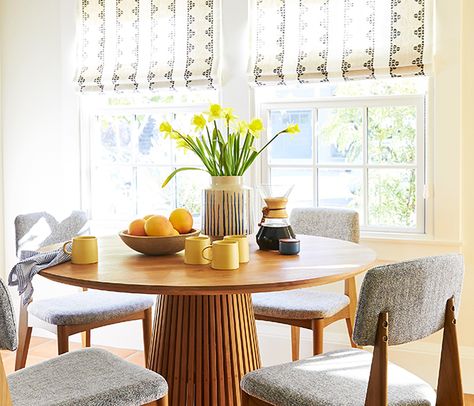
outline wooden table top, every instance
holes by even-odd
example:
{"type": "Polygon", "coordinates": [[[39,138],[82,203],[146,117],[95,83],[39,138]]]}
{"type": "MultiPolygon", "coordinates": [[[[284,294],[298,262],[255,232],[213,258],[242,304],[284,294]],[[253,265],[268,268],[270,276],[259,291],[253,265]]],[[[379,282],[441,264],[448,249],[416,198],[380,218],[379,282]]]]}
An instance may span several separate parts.
{"type": "Polygon", "coordinates": [[[41,275],[51,280],[71,285],[102,290],[137,293],[181,295],[207,295],[275,291],[321,285],[346,279],[362,272],[370,267],[376,259],[375,252],[360,245],[344,241],[319,237],[299,235],[301,242],[301,253],[295,256],[285,256],[275,252],[258,250],[254,237],[250,237],[250,263],[242,264],[238,270],[215,270],[206,265],[184,265],[184,252],[167,256],[146,256],[135,252],[128,247],[116,236],[99,238],[99,263],[90,265],[76,265],[68,262],[40,271],[41,275]]]}

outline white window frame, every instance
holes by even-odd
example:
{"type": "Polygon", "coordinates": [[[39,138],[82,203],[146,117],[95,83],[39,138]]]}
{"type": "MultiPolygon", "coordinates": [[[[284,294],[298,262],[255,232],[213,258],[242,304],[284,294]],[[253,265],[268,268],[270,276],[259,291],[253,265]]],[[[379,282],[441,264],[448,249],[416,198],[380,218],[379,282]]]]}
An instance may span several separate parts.
{"type": "MultiPolygon", "coordinates": [[[[138,115],[143,114],[148,115],[155,114],[157,115],[170,113],[174,113],[178,115],[181,113],[190,113],[199,114],[209,108],[209,103],[192,103],[157,105],[152,104],[140,105],[136,104],[126,105],[113,105],[109,106],[104,103],[96,103],[87,96],[81,100],[80,114],[81,132],[80,130],[81,154],[81,203],[83,208],[87,208],[88,215],[94,226],[104,230],[118,221],[124,221],[127,225],[126,221],[130,221],[130,218],[122,218],[106,219],[98,218],[95,214],[92,205],[92,177],[91,170],[93,167],[93,155],[91,139],[96,127],[95,117],[99,115],[121,115],[134,114],[138,115]]],[[[159,164],[148,163],[141,165],[123,165],[132,167],[144,166],[166,168],[170,168],[170,171],[175,168],[190,166],[184,163],[167,163],[159,164]]],[[[176,193],[173,198],[176,206],[176,193]]],[[[204,167],[198,164],[192,165],[198,167],[204,167]]],[[[216,99],[217,101],[219,96],[217,92],[216,99]]]]}
{"type": "Polygon", "coordinates": [[[368,233],[419,234],[426,234],[427,230],[426,218],[427,208],[427,202],[425,189],[427,171],[426,166],[426,96],[422,94],[410,95],[367,96],[355,97],[332,97],[314,98],[310,100],[294,100],[274,102],[263,101],[257,104],[257,108],[266,128],[268,128],[270,110],[280,110],[313,109],[313,160],[311,164],[293,164],[289,163],[277,164],[269,164],[268,150],[262,153],[259,178],[261,183],[270,183],[270,169],[279,167],[290,168],[313,168],[313,205],[317,207],[318,197],[318,180],[317,173],[318,169],[344,168],[361,169],[363,173],[363,181],[362,189],[364,217],[366,222],[368,218],[368,168],[391,168],[416,169],[416,228],[361,225],[361,230],[368,233]],[[368,164],[367,155],[367,112],[369,107],[385,107],[408,106],[415,106],[417,114],[416,133],[416,158],[414,164],[368,164]],[[327,163],[322,164],[317,162],[317,110],[323,108],[361,108],[363,112],[363,164],[327,163]]]}

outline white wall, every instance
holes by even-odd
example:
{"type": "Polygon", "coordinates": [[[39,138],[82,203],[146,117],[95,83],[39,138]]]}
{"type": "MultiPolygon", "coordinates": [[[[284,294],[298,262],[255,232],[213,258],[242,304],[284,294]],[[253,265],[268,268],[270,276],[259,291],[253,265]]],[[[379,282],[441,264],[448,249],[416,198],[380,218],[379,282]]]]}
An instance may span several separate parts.
{"type": "MultiPolygon", "coordinates": [[[[3,46],[1,73],[1,101],[3,144],[3,170],[5,242],[5,261],[7,270],[15,263],[14,250],[13,219],[19,213],[45,209],[56,211],[79,207],[79,144],[78,99],[73,90],[71,60],[74,50],[75,0],[3,0],[1,4],[0,23],[3,46]]],[[[448,2],[437,0],[438,34],[436,45],[436,73],[432,91],[433,100],[430,104],[429,154],[436,166],[430,169],[430,176],[435,185],[430,207],[433,218],[433,226],[429,238],[420,240],[385,240],[365,239],[364,243],[376,249],[380,258],[394,260],[459,250],[461,245],[461,179],[460,156],[461,146],[460,111],[461,78],[460,73],[462,0],[448,2]]],[[[234,45],[239,43],[237,39],[243,32],[232,31],[226,23],[231,20],[245,22],[247,13],[240,2],[224,0],[224,54],[232,59],[224,68],[223,103],[235,106],[239,114],[244,115],[251,111],[245,73],[246,61],[236,58],[234,45]]],[[[439,335],[426,341],[392,350],[392,359],[435,384],[439,346],[439,335]]],[[[287,327],[261,323],[259,327],[261,347],[264,363],[282,362],[290,359],[289,332],[287,327]]],[[[465,391],[474,392],[474,333],[462,325],[471,325],[472,309],[463,309],[459,326],[465,391]]],[[[95,342],[141,348],[139,325],[135,324],[133,328],[117,326],[98,331],[94,336],[95,342]]],[[[327,328],[326,349],[348,345],[343,322],[327,328]]],[[[303,333],[302,354],[310,354],[309,334],[303,333]]],[[[47,295],[56,288],[46,287],[38,290],[39,295],[47,295]]],[[[471,287],[466,290],[469,296],[473,293],[471,287]]],[[[327,289],[342,289],[338,286],[327,289]]],[[[0,203],[0,225],[2,208],[0,203]]]]}
{"type": "Polygon", "coordinates": [[[17,214],[38,210],[63,211],[69,208],[77,208],[79,204],[79,150],[77,97],[73,91],[72,81],[73,75],[71,60],[74,48],[75,9],[71,7],[75,2],[71,0],[7,0],[2,2],[1,24],[3,36],[2,94],[3,140],[3,169],[5,239],[7,270],[14,261],[14,235],[13,220],[17,214]]]}
{"type": "MultiPolygon", "coordinates": [[[[5,243],[0,246],[4,252],[5,276],[16,262],[15,251],[14,218],[20,213],[47,210],[60,216],[69,214],[70,210],[79,208],[79,121],[78,98],[74,91],[72,82],[76,15],[75,0],[7,0],[1,2],[0,24],[2,37],[1,98],[2,103],[3,165],[1,188],[3,187],[0,225],[5,232],[0,234],[5,243]]],[[[38,286],[36,298],[64,292],[64,287],[39,278],[34,283],[38,286]]]]}

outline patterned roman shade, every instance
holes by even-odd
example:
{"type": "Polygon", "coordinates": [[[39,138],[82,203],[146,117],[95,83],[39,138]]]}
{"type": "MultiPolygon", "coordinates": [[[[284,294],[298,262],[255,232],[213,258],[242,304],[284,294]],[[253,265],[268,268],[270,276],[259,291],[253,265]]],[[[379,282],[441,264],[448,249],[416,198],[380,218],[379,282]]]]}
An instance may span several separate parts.
{"type": "Polygon", "coordinates": [[[82,0],[80,18],[79,63],[76,80],[82,93],[89,91],[96,92],[185,87],[214,87],[217,81],[219,25],[220,11],[218,6],[219,0],[82,0]]]}
{"type": "Polygon", "coordinates": [[[259,85],[269,82],[283,84],[289,81],[306,82],[323,82],[336,79],[365,79],[388,76],[397,77],[420,75],[426,74],[431,61],[431,0],[252,0],[251,57],[249,67],[250,82],[259,85]]]}

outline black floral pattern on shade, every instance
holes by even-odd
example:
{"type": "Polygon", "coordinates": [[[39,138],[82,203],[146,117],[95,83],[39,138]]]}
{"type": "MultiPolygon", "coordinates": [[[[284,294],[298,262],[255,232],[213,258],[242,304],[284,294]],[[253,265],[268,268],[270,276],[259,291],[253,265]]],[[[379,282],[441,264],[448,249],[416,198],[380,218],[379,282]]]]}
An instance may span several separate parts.
{"type": "Polygon", "coordinates": [[[282,84],[294,80],[301,84],[313,81],[327,81],[331,78],[348,80],[359,79],[374,79],[388,74],[393,77],[420,75],[425,75],[427,37],[425,26],[427,15],[425,0],[391,0],[387,1],[367,0],[254,0],[252,35],[254,49],[250,73],[258,86],[267,83],[282,84]]]}
{"type": "Polygon", "coordinates": [[[174,0],[81,0],[81,32],[82,36],[79,53],[80,63],[76,80],[81,91],[102,92],[112,90],[117,92],[130,90],[134,91],[144,89],[154,90],[165,87],[174,88],[178,86],[194,87],[199,86],[213,87],[217,77],[217,48],[214,43],[219,34],[219,28],[216,24],[216,4],[219,0],[188,0],[181,2],[174,0]],[[180,19],[183,12],[187,14],[185,20],[180,19]]]}

